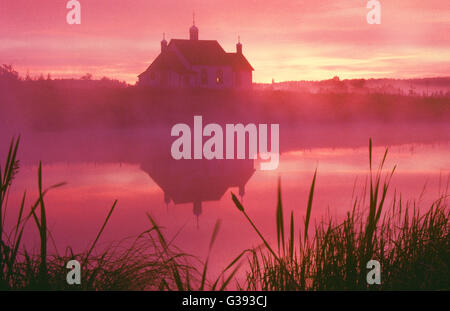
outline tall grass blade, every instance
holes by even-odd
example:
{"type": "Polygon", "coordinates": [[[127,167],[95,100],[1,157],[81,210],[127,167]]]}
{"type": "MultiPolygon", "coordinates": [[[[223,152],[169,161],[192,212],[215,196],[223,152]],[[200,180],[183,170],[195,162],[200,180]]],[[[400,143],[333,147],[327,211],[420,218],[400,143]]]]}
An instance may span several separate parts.
{"type": "Polygon", "coordinates": [[[85,266],[91,254],[97,243],[111,216],[116,206],[117,202],[117,200],[115,200],[104,222],[101,228],[91,246],[89,250],[86,255],[85,259],[83,263],[83,266],[85,266]]]}
{"type": "Polygon", "coordinates": [[[311,213],[313,200],[314,194],[315,185],[317,173],[317,167],[316,169],[313,178],[313,180],[310,189],[308,200],[307,210],[306,215],[305,222],[304,241],[305,244],[307,240],[307,239],[309,224],[311,213]]]}
{"type": "Polygon", "coordinates": [[[284,246],[285,246],[284,231],[284,224],[283,211],[281,195],[281,181],[278,177],[277,197],[276,221],[278,250],[280,254],[280,246],[281,244],[283,250],[283,254],[285,253],[284,246]]]}

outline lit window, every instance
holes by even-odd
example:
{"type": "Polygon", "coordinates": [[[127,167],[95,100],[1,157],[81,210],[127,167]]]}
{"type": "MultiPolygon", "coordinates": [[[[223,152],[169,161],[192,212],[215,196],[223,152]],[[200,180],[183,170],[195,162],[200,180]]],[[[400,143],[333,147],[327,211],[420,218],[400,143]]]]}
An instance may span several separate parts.
{"type": "Polygon", "coordinates": [[[223,71],[221,70],[217,70],[216,79],[216,83],[219,84],[223,84],[223,71]]]}

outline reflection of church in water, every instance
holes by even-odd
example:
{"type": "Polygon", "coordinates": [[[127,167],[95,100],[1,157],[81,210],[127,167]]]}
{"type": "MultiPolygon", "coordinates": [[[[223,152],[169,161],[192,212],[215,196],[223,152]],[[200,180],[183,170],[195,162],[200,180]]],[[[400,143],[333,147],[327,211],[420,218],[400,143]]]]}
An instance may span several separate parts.
{"type": "Polygon", "coordinates": [[[164,193],[164,200],[167,205],[172,201],[175,204],[180,204],[193,203],[193,211],[194,215],[199,216],[202,212],[202,202],[220,200],[227,190],[232,187],[238,187],[240,197],[244,196],[245,192],[245,186],[248,181],[255,172],[253,160],[175,160],[171,158],[161,158],[141,164],[141,169],[148,174],[164,193]]]}

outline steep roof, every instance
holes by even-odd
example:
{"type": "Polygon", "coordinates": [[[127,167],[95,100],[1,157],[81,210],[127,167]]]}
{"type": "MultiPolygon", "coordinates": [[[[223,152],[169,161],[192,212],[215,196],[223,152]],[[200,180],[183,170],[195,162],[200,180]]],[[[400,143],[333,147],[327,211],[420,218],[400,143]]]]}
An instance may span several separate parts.
{"type": "Polygon", "coordinates": [[[216,40],[197,40],[175,39],[171,39],[166,51],[159,54],[153,62],[143,74],[151,70],[172,70],[181,73],[187,73],[192,72],[187,68],[173,49],[174,48],[185,58],[188,63],[192,65],[209,66],[230,66],[235,70],[254,70],[244,55],[236,53],[227,53],[216,40]]]}
{"type": "Polygon", "coordinates": [[[253,71],[254,69],[247,60],[244,55],[237,53],[225,53],[227,54],[228,62],[234,69],[248,70],[252,70],[253,71]]]}
{"type": "Polygon", "coordinates": [[[171,39],[168,48],[170,49],[173,44],[176,48],[185,58],[191,65],[225,65],[226,63],[225,55],[226,53],[220,45],[216,40],[193,40],[175,39],[171,39]]]}
{"type": "Polygon", "coordinates": [[[150,70],[172,70],[176,72],[182,73],[186,73],[190,72],[185,66],[179,58],[177,54],[175,52],[167,50],[159,54],[145,72],[141,74],[141,75],[150,70]]]}
{"type": "Polygon", "coordinates": [[[169,44],[169,48],[172,44],[180,52],[191,65],[216,65],[231,66],[235,69],[246,70],[254,70],[246,58],[242,54],[234,53],[227,53],[216,40],[196,40],[176,39],[172,39],[169,44]]]}

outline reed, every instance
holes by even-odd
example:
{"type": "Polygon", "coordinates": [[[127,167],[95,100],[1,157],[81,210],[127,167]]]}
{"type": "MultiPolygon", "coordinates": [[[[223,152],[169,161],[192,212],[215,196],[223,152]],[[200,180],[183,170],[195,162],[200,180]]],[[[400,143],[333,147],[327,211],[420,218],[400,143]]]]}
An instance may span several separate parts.
{"type": "MultiPolygon", "coordinates": [[[[163,228],[148,214],[150,227],[136,237],[129,238],[111,244],[101,250],[97,250],[97,244],[117,205],[117,199],[113,204],[103,224],[88,250],[80,253],[74,253],[71,247],[67,247],[65,254],[59,255],[56,246],[51,254],[48,250],[48,242],[52,237],[47,226],[45,197],[50,190],[65,185],[60,183],[44,189],[43,182],[42,162],[38,167],[38,197],[28,210],[26,206],[26,193],[23,194],[17,218],[12,229],[6,229],[5,222],[9,190],[19,169],[17,154],[20,137],[11,142],[4,167],[0,167],[0,289],[26,289],[53,290],[57,289],[84,290],[186,290],[225,289],[238,269],[230,266],[231,276],[224,278],[226,271],[221,274],[214,283],[207,280],[208,256],[205,263],[191,255],[185,253],[173,245],[173,239],[168,241],[163,232],[163,228]],[[22,244],[23,233],[30,219],[34,220],[40,243],[40,253],[29,253],[22,244]],[[66,281],[67,270],[66,263],[74,258],[81,263],[82,281],[80,285],[68,285],[66,281]]],[[[214,229],[209,247],[211,251],[220,227],[219,221],[214,229]]]]}
{"type": "Polygon", "coordinates": [[[331,218],[312,225],[313,203],[317,174],[317,169],[313,175],[302,228],[296,224],[293,211],[289,215],[289,221],[285,222],[280,180],[278,186],[275,218],[277,237],[277,247],[272,247],[253,221],[238,198],[232,192],[232,201],[262,240],[261,247],[244,249],[222,271],[216,279],[210,280],[207,275],[210,259],[221,224],[218,220],[212,231],[207,255],[204,261],[181,250],[174,243],[176,236],[169,240],[162,226],[148,213],[149,228],[137,236],[112,243],[98,250],[98,243],[118,204],[114,202],[90,247],[85,251],[76,253],[68,246],[64,254],[59,254],[57,249],[49,250],[49,242],[54,241],[47,225],[45,198],[49,191],[65,184],[61,183],[44,188],[42,164],[38,165],[38,198],[27,208],[27,193],[23,194],[17,217],[7,229],[6,222],[9,190],[20,167],[17,155],[20,137],[11,142],[4,166],[0,166],[0,289],[137,290],[226,290],[233,284],[240,290],[390,290],[395,289],[450,290],[450,248],[448,194],[446,190],[426,209],[420,209],[416,202],[404,201],[400,195],[394,192],[391,203],[387,203],[390,182],[395,170],[384,171],[387,149],[378,168],[374,171],[372,163],[372,140],[369,141],[369,167],[368,200],[366,204],[365,195],[356,198],[342,221],[331,218]],[[22,244],[24,230],[32,220],[39,236],[40,252],[31,254],[22,244]],[[371,258],[380,261],[382,269],[381,285],[368,285],[366,281],[366,264],[371,258]],[[67,273],[66,263],[74,258],[82,264],[82,281],[80,285],[68,285],[65,278],[67,273]],[[238,271],[245,264],[245,279],[242,283],[236,276],[238,271]]]}
{"type": "Polygon", "coordinates": [[[294,214],[290,214],[289,238],[286,242],[280,182],[278,186],[278,203],[276,209],[276,225],[278,249],[276,253],[260,232],[235,195],[231,194],[233,202],[261,238],[263,244],[249,256],[245,282],[240,288],[244,290],[380,290],[450,290],[450,248],[448,194],[444,193],[422,213],[415,202],[404,202],[398,194],[394,193],[392,203],[387,205],[386,201],[391,179],[395,171],[395,165],[388,173],[383,170],[388,151],[386,149],[378,169],[373,173],[372,156],[372,141],[369,140],[369,201],[366,205],[364,198],[355,198],[353,205],[342,222],[332,218],[316,223],[313,230],[309,229],[317,170],[314,174],[308,199],[303,227],[298,229],[299,233],[296,241],[294,214]],[[378,260],[381,264],[381,284],[368,286],[366,278],[367,272],[366,263],[372,259],[378,260]]]}

